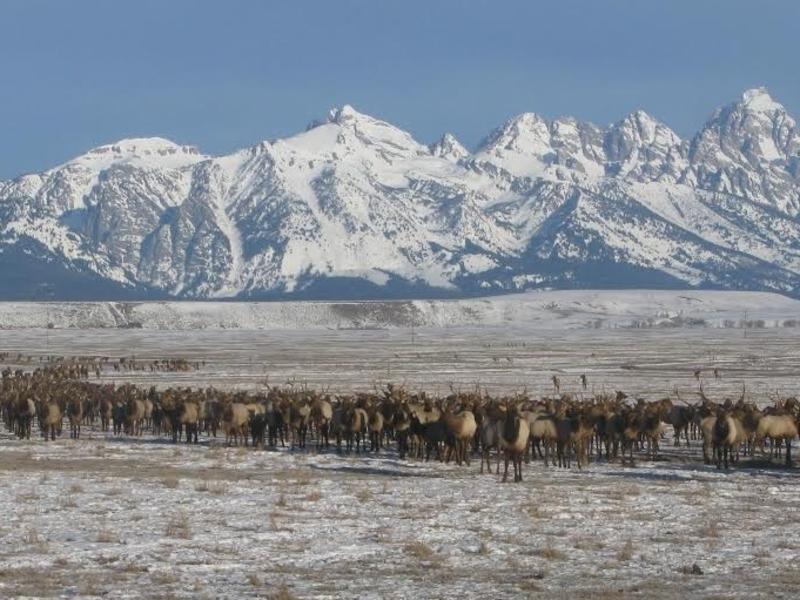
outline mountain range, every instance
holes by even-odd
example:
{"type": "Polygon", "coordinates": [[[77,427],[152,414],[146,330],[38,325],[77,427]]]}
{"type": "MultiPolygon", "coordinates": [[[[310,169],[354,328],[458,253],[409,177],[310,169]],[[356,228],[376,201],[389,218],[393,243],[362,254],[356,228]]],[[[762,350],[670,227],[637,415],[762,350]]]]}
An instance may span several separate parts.
{"type": "Polygon", "coordinates": [[[764,88],[756,88],[716,111],[696,134],[687,140],[642,110],[604,128],[569,117],[548,120],[534,113],[520,114],[494,131],[472,152],[449,133],[430,146],[397,127],[344,105],[293,137],[264,142],[225,156],[210,156],[162,138],[127,139],[93,149],[52,169],[0,182],[0,299],[334,298],[455,297],[552,288],[700,288],[774,291],[800,298],[800,138],[794,118],[764,88]]]}

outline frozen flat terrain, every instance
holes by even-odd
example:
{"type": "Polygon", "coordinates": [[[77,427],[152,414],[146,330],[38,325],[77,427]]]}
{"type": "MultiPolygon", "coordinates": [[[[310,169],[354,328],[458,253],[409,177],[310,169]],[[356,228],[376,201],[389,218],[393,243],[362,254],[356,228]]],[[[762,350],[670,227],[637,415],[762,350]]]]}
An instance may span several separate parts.
{"type": "Polygon", "coordinates": [[[184,358],[207,363],[198,371],[183,373],[104,370],[101,381],[118,383],[131,382],[162,387],[170,385],[257,389],[266,381],[275,386],[293,382],[338,392],[357,390],[369,391],[388,382],[403,383],[411,388],[446,394],[452,385],[465,390],[479,386],[497,394],[526,390],[534,396],[552,392],[551,376],[556,373],[562,380],[562,390],[579,394],[579,375],[587,373],[590,393],[621,389],[653,400],[673,393],[676,387],[694,401],[699,386],[693,372],[703,369],[707,394],[718,401],[727,395],[738,397],[744,382],[753,399],[767,404],[775,394],[795,395],[800,371],[800,328],[752,329],[647,329],[539,330],[526,326],[466,327],[369,330],[217,330],[155,331],[128,329],[68,330],[24,329],[0,331],[0,352],[10,351],[9,364],[25,368],[34,367],[38,358],[17,360],[17,353],[40,355],[133,356],[142,361],[164,358],[184,358]],[[721,379],[712,378],[712,368],[720,369],[721,379]]]}
{"type": "Polygon", "coordinates": [[[175,330],[194,329],[345,329],[525,325],[539,329],[563,329],[637,327],[740,327],[744,325],[763,327],[791,327],[800,325],[800,301],[776,294],[760,292],[616,290],[600,291],[547,291],[459,300],[429,300],[346,302],[82,302],[65,303],[0,302],[0,329],[56,327],[60,328],[134,328],[175,330]]]}
{"type": "Polygon", "coordinates": [[[3,434],[0,443],[0,592],[2,597],[224,598],[259,597],[372,598],[501,598],[524,597],[561,598],[794,598],[800,590],[800,576],[794,565],[800,549],[800,524],[795,513],[800,481],[794,472],[750,468],[721,473],[674,452],[671,462],[639,462],[635,468],[597,463],[582,471],[526,465],[523,484],[499,484],[497,475],[479,474],[477,468],[397,460],[392,452],[379,458],[232,449],[215,446],[178,447],[146,438],[133,441],[91,434],[80,440],[18,442],[3,434]],[[687,574],[696,563],[703,574],[687,574]]]}
{"type": "MultiPolygon", "coordinates": [[[[795,563],[800,551],[800,522],[797,518],[798,474],[754,460],[723,474],[701,463],[699,444],[675,450],[665,437],[661,461],[638,460],[635,467],[598,462],[581,471],[526,464],[522,484],[500,484],[497,475],[479,474],[477,460],[468,468],[398,459],[393,448],[376,456],[224,448],[221,441],[202,437],[200,446],[175,445],[148,435],[135,439],[86,430],[81,440],[18,441],[3,430],[0,439],[0,597],[345,598],[513,598],[792,598],[800,595],[800,578],[795,563]],[[687,574],[695,564],[703,574],[687,574]]],[[[541,328],[525,322],[441,327],[250,329],[11,329],[0,331],[0,352],[11,352],[6,364],[35,368],[41,355],[134,356],[141,361],[173,357],[206,362],[190,373],[104,372],[101,380],[160,385],[208,385],[256,389],[264,383],[304,382],[336,391],[370,389],[389,381],[441,393],[477,385],[499,394],[526,389],[532,396],[551,392],[550,376],[558,373],[564,390],[578,393],[578,375],[588,373],[590,391],[621,389],[653,400],[678,390],[686,400],[696,400],[695,369],[701,369],[707,394],[716,400],[740,394],[743,382],[751,399],[766,405],[777,395],[796,394],[800,367],[800,328],[541,328]]]]}

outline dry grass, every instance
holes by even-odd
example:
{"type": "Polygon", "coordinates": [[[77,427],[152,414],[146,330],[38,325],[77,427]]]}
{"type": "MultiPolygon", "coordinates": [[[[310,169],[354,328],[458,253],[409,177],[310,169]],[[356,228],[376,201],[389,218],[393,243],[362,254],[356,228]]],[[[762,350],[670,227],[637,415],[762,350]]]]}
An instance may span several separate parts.
{"type": "Polygon", "coordinates": [[[365,487],[356,492],[355,496],[357,500],[361,503],[366,503],[371,501],[374,497],[372,491],[368,488],[365,487]]]}
{"type": "Polygon", "coordinates": [[[406,544],[403,549],[405,554],[417,560],[428,561],[434,561],[438,556],[436,552],[428,545],[424,541],[417,540],[406,544]]]}
{"type": "Polygon", "coordinates": [[[297,600],[297,598],[290,590],[285,584],[280,584],[274,591],[270,592],[267,596],[267,600],[297,600]]]}
{"type": "Polygon", "coordinates": [[[163,486],[169,489],[176,489],[180,486],[180,481],[177,477],[171,476],[170,477],[166,477],[161,480],[163,486]]]}
{"type": "Polygon", "coordinates": [[[36,545],[41,544],[45,541],[40,535],[37,529],[30,526],[25,532],[22,537],[23,542],[27,545],[36,545]]]}
{"type": "Polygon", "coordinates": [[[213,482],[205,481],[200,481],[194,487],[195,491],[220,496],[227,494],[228,488],[224,482],[217,481],[213,482]]]}
{"type": "Polygon", "coordinates": [[[593,538],[589,537],[582,537],[576,539],[573,544],[573,547],[578,550],[589,551],[597,551],[602,550],[604,546],[603,542],[593,538]]]}
{"type": "Polygon", "coordinates": [[[40,495],[38,493],[35,489],[31,489],[19,493],[16,497],[17,502],[22,503],[30,502],[34,502],[40,499],[40,495]]]}
{"type": "Polygon", "coordinates": [[[551,542],[548,540],[544,547],[535,550],[533,554],[547,560],[566,560],[566,554],[560,550],[552,546],[551,542]]]}
{"type": "Polygon", "coordinates": [[[144,573],[149,571],[149,568],[147,566],[135,563],[136,562],[124,562],[119,565],[115,566],[115,570],[119,572],[130,573],[144,573]]]}
{"type": "Polygon", "coordinates": [[[715,520],[710,520],[698,529],[698,534],[702,537],[715,539],[720,537],[720,529],[718,524],[715,520]]]}
{"type": "Polygon", "coordinates": [[[120,543],[120,538],[116,533],[109,529],[103,527],[97,534],[95,540],[98,543],[111,543],[116,544],[120,543]]]}
{"type": "Polygon", "coordinates": [[[192,536],[190,524],[188,516],[184,511],[180,511],[170,516],[165,529],[165,534],[167,537],[183,539],[191,539],[192,536]]]}
{"type": "Polygon", "coordinates": [[[295,485],[300,486],[306,486],[312,484],[312,475],[310,471],[305,469],[299,471],[295,480],[294,481],[295,485]]]}
{"type": "Polygon", "coordinates": [[[77,508],[78,504],[73,495],[67,494],[59,498],[58,505],[61,509],[68,509],[77,508]]]}
{"type": "Polygon", "coordinates": [[[524,508],[525,511],[530,518],[534,520],[538,520],[547,517],[546,513],[541,508],[538,503],[533,503],[524,508]]]}
{"type": "Polygon", "coordinates": [[[159,586],[163,586],[173,584],[177,582],[178,580],[176,576],[169,572],[159,571],[150,574],[150,579],[155,585],[159,586]]]}
{"type": "Polygon", "coordinates": [[[322,497],[321,491],[315,490],[311,492],[310,492],[306,495],[305,500],[309,502],[318,502],[322,497]]]}
{"type": "Polygon", "coordinates": [[[616,557],[618,562],[627,562],[632,560],[634,551],[634,545],[632,540],[628,539],[621,549],[617,553],[616,557]]]}

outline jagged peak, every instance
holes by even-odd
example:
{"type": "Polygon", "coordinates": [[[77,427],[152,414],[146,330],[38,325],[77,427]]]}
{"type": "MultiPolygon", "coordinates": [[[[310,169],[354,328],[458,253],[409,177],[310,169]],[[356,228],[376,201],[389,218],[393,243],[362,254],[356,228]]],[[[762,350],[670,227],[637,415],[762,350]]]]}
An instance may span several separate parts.
{"type": "Polygon", "coordinates": [[[549,125],[548,121],[536,113],[530,112],[524,112],[508,120],[502,125],[490,133],[487,137],[483,139],[479,145],[479,151],[486,150],[499,143],[504,145],[509,143],[510,139],[519,137],[524,134],[532,131],[536,128],[542,127],[549,131],[549,125]]]}
{"type": "Polygon", "coordinates": [[[739,104],[744,108],[752,112],[768,112],[781,111],[785,110],[784,106],[772,98],[765,86],[747,89],[742,95],[741,100],[739,104]]]}
{"type": "Polygon", "coordinates": [[[469,151],[463,146],[453,134],[447,132],[436,142],[430,146],[431,153],[435,156],[446,158],[453,158],[457,160],[464,158],[470,155],[469,151]]]}
{"type": "Polygon", "coordinates": [[[540,125],[541,124],[549,125],[549,121],[537,113],[531,112],[524,112],[508,120],[502,128],[507,130],[517,128],[528,128],[540,125]]]}
{"type": "Polygon", "coordinates": [[[340,107],[334,107],[329,110],[327,122],[330,123],[335,123],[341,125],[348,124],[359,121],[378,122],[379,120],[369,115],[362,113],[357,110],[350,104],[345,104],[340,107]]]}
{"type": "Polygon", "coordinates": [[[628,122],[647,124],[652,123],[660,126],[662,123],[643,109],[636,109],[627,115],[620,121],[621,123],[628,122]]]}
{"type": "Polygon", "coordinates": [[[632,112],[616,123],[609,127],[608,132],[612,134],[623,129],[632,127],[637,130],[638,135],[646,140],[652,141],[658,133],[662,139],[666,138],[670,143],[679,144],[682,142],[681,137],[676,133],[667,125],[647,112],[641,109],[637,109],[632,112]]]}

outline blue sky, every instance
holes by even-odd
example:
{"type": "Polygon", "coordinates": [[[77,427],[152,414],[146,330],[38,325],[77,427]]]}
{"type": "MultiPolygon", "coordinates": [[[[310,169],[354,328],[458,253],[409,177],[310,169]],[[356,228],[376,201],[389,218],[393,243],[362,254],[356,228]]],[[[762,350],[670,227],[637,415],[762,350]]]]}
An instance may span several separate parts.
{"type": "Polygon", "coordinates": [[[471,147],[492,129],[519,112],[533,111],[552,118],[566,113],[604,125],[637,108],[644,108],[684,135],[694,132],[717,106],[733,100],[746,88],[763,84],[795,114],[800,114],[800,78],[798,74],[800,2],[794,0],[654,1],[646,0],[527,1],[481,0],[357,0],[272,2],[255,0],[138,0],[132,3],[95,0],[0,0],[0,179],[46,168],[100,144],[126,137],[160,135],[217,154],[298,131],[336,105],[347,103],[410,130],[421,142],[431,142],[447,129],[471,147]]]}

